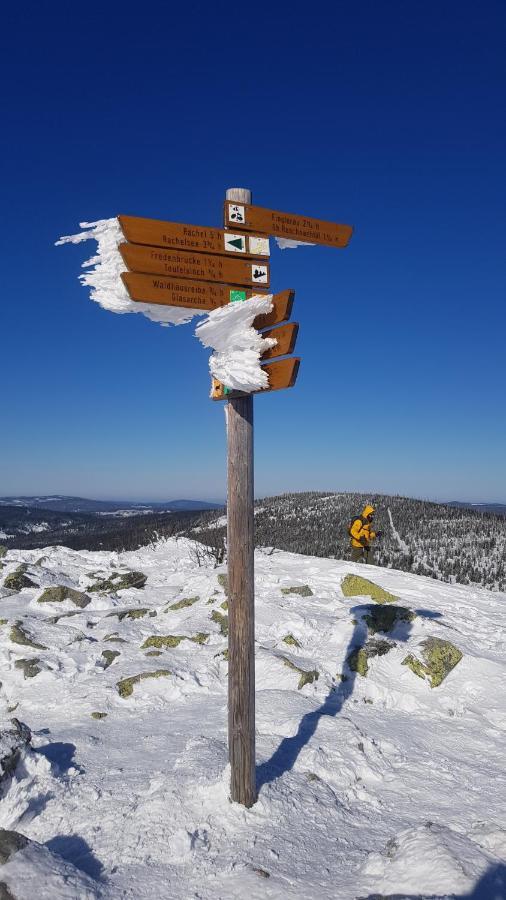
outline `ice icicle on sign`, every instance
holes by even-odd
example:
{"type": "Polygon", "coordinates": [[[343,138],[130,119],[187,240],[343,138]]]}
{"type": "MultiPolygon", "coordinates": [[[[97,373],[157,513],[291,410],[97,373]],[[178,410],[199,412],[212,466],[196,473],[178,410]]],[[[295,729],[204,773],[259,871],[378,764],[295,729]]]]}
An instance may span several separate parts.
{"type": "MultiPolygon", "coordinates": [[[[263,352],[276,344],[275,340],[262,337],[251,324],[257,315],[269,313],[273,309],[272,295],[256,295],[245,303],[234,303],[213,311],[197,329],[196,334],[205,347],[211,347],[214,351],[209,363],[211,374],[232,389],[247,391],[257,390],[267,386],[267,376],[260,366],[260,357],[263,352]]],[[[83,222],[79,233],[61,237],[55,244],[78,243],[92,239],[98,243],[97,253],[85,262],[82,267],[89,270],[80,276],[81,283],[90,289],[90,298],[107,310],[117,313],[142,313],[154,322],[165,326],[185,324],[195,317],[204,315],[202,310],[132,301],[120,277],[126,267],[118,247],[125,239],[117,217],[89,223],[83,222]]]]}
{"type": "Polygon", "coordinates": [[[90,298],[109,311],[117,313],[142,313],[154,322],[164,325],[178,325],[187,323],[196,315],[202,315],[201,310],[136,302],[131,300],[121,278],[121,273],[125,271],[125,264],[117,246],[124,241],[124,235],[117,218],[110,218],[90,223],[84,222],[79,224],[83,231],[76,234],[62,237],[56,242],[56,246],[68,243],[76,244],[91,239],[96,240],[98,245],[97,253],[82,264],[82,268],[89,269],[80,278],[81,283],[90,288],[90,298]]]}
{"type": "Polygon", "coordinates": [[[251,392],[268,386],[268,376],[259,364],[261,355],[276,344],[276,340],[272,338],[265,338],[252,325],[256,316],[269,313],[273,309],[272,295],[257,295],[244,302],[233,302],[228,306],[222,307],[209,313],[205,321],[197,325],[196,335],[205,347],[211,347],[214,351],[210,359],[209,367],[212,375],[230,389],[251,392]]]}

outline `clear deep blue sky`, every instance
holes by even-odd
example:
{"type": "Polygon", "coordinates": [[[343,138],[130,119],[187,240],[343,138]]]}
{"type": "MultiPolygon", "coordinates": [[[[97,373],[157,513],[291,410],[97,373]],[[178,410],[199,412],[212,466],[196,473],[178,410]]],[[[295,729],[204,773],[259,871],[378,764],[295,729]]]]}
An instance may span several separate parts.
{"type": "Polygon", "coordinates": [[[224,190],[231,186],[251,187],[256,204],[355,225],[355,234],[347,251],[320,247],[272,252],[273,289],[294,288],[302,363],[297,388],[256,399],[256,495],[293,490],[363,490],[432,498],[506,501],[505,298],[506,7],[503,0],[469,0],[238,3],[110,2],[101,3],[27,3],[4,12],[1,61],[3,102],[1,367],[3,377],[0,494],[53,492],[115,498],[225,497],[225,447],[223,406],[209,401],[208,353],[193,336],[194,325],[165,330],[139,315],[112,315],[91,302],[76,277],[94,245],[54,248],[54,239],[77,230],[78,222],[125,214],[220,226],[224,190]]]}

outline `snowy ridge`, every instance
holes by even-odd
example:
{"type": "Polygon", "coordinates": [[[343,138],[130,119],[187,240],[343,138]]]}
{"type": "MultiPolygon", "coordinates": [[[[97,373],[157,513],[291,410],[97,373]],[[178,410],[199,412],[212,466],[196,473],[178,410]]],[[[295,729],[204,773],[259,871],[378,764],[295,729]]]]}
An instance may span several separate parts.
{"type": "Polygon", "coordinates": [[[24,574],[32,583],[16,592],[3,588],[0,669],[2,722],[14,715],[33,730],[32,747],[3,791],[0,827],[14,829],[35,842],[0,867],[0,877],[20,900],[75,900],[90,896],[128,900],[235,900],[242,896],[323,900],[352,900],[380,895],[416,898],[468,897],[478,885],[496,885],[499,898],[506,854],[505,705],[506,595],[475,588],[444,584],[402,572],[276,551],[256,553],[256,630],[258,803],[249,811],[229,803],[226,734],[227,664],[225,570],[196,565],[193,541],[173,539],[132,553],[78,552],[61,547],[7,553],[0,579],[4,582],[24,564],[24,574]],[[370,597],[343,595],[343,581],[349,574],[365,575],[398,598],[397,603],[417,616],[378,636],[392,645],[387,653],[370,658],[366,678],[350,668],[345,660],[364,642],[370,597]],[[428,636],[449,640],[464,656],[436,689],[402,663],[428,636]],[[81,593],[66,599],[39,601],[48,587],[65,586],[81,593]],[[145,586],[113,589],[130,572],[145,573],[145,586]],[[39,671],[30,675],[30,660],[39,671]]]}

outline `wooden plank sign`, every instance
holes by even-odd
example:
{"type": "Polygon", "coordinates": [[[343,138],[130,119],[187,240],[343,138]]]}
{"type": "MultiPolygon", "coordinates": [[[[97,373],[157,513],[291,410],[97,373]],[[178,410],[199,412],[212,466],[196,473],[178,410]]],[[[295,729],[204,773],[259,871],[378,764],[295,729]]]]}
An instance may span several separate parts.
{"type": "Polygon", "coordinates": [[[281,323],[286,321],[290,318],[295,295],[294,290],[286,290],[273,295],[273,309],[268,313],[257,316],[253,322],[253,327],[259,331],[281,323]]]}
{"type": "Polygon", "coordinates": [[[178,278],[200,279],[225,284],[268,287],[270,283],[269,263],[265,261],[258,262],[240,258],[228,257],[197,252],[178,251],[136,244],[122,243],[118,247],[126,265],[131,271],[139,273],[153,273],[178,278]]]}
{"type": "Polygon", "coordinates": [[[169,278],[162,276],[148,275],[130,272],[120,274],[132,301],[191,308],[199,308],[203,310],[210,310],[226,305],[237,300],[246,300],[259,293],[259,289],[244,289],[208,282],[169,278]]]}
{"type": "Polygon", "coordinates": [[[353,230],[352,226],[338,224],[304,216],[289,214],[247,204],[225,201],[225,226],[248,231],[252,230],[261,234],[268,235],[304,242],[326,245],[339,248],[348,246],[353,230]]]}
{"type": "MultiPolygon", "coordinates": [[[[296,381],[300,364],[300,358],[296,357],[291,357],[286,359],[266,364],[262,368],[267,372],[269,380],[269,387],[250,393],[267,393],[273,391],[292,387],[296,381]]],[[[231,399],[244,396],[251,396],[248,393],[239,391],[227,391],[225,394],[225,387],[219,380],[212,378],[211,398],[214,400],[231,399]]]]}
{"type": "Polygon", "coordinates": [[[272,359],[277,357],[290,355],[294,350],[297,338],[299,326],[298,323],[289,323],[267,330],[262,333],[262,338],[273,338],[277,341],[276,345],[264,352],[261,357],[262,360],[272,359]]]}
{"type": "Polygon", "coordinates": [[[128,216],[119,215],[118,220],[126,240],[133,243],[178,250],[197,251],[228,256],[240,255],[246,258],[265,258],[269,256],[269,240],[264,236],[247,235],[229,232],[222,229],[199,226],[128,216]]]}

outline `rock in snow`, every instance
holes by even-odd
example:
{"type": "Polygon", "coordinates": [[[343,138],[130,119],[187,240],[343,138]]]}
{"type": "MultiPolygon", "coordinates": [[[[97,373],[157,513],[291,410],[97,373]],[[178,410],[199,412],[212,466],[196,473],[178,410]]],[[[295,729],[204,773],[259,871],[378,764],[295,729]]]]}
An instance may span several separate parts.
{"type": "Polygon", "coordinates": [[[504,861],[506,855],[505,706],[506,595],[374,567],[352,563],[256,550],[256,716],[258,801],[250,811],[229,802],[227,735],[228,624],[225,568],[195,567],[191,541],[170,539],[155,546],[125,553],[75,551],[63,547],[9,552],[5,571],[36,566],[37,583],[2,596],[0,720],[8,723],[0,733],[1,766],[0,841],[0,897],[22,900],[188,900],[236,900],[243,897],[291,900],[352,900],[377,897],[422,898],[506,897],[504,861]],[[64,585],[87,596],[87,606],[76,605],[64,585]]]}

